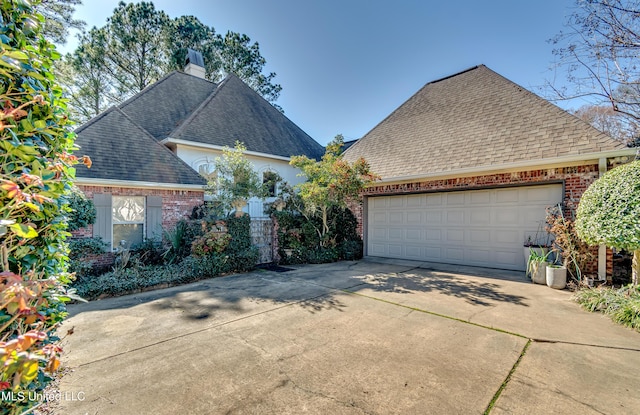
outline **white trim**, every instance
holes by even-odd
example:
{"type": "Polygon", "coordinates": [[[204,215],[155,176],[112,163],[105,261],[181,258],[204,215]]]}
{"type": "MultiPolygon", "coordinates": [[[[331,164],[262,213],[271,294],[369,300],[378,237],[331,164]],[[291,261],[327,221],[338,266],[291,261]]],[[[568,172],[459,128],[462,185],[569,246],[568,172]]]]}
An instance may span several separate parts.
{"type": "MultiPolygon", "coordinates": [[[[179,139],[169,137],[160,141],[161,144],[166,145],[170,144],[183,145],[189,147],[210,149],[215,150],[222,151],[225,147],[229,146],[223,146],[201,143],[187,140],[179,139]]],[[[287,157],[264,153],[251,151],[246,150],[243,154],[250,155],[265,158],[281,160],[289,162],[291,157],[287,157]]]]}
{"type": "Polygon", "coordinates": [[[196,191],[205,191],[205,185],[183,184],[172,184],[137,181],[114,180],[87,178],[77,177],[75,181],[76,184],[89,186],[93,185],[97,186],[116,187],[136,188],[147,189],[181,190],[196,191]]]}
{"type": "Polygon", "coordinates": [[[584,162],[593,162],[598,163],[601,158],[617,157],[622,156],[635,156],[636,152],[636,148],[629,148],[617,150],[557,157],[546,159],[530,160],[519,162],[503,164],[496,166],[495,165],[458,169],[447,172],[426,173],[388,178],[384,178],[380,181],[372,183],[370,186],[375,186],[381,183],[410,182],[422,179],[427,179],[432,180],[444,178],[449,178],[474,175],[480,175],[510,171],[519,171],[525,168],[540,168],[569,163],[584,162]]]}

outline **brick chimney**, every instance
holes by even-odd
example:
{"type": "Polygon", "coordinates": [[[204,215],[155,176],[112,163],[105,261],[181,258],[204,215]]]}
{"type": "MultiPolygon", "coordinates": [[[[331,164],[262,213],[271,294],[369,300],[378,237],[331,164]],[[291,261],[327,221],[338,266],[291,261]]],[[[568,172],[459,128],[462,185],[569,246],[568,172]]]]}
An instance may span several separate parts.
{"type": "Polygon", "coordinates": [[[201,53],[192,49],[188,49],[184,71],[187,74],[198,77],[204,79],[206,74],[203,57],[201,53]]]}

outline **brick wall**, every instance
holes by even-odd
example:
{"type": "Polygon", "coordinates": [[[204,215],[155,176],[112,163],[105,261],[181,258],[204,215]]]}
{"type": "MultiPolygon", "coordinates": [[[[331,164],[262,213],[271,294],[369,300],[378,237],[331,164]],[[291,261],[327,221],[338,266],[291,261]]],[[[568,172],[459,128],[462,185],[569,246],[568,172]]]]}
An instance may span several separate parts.
{"type": "MultiPolygon", "coordinates": [[[[166,229],[171,229],[181,219],[190,215],[194,206],[201,205],[204,201],[204,192],[200,191],[182,190],[148,189],[118,187],[104,186],[92,186],[78,185],[78,187],[88,198],[93,199],[93,195],[97,193],[109,193],[115,196],[158,196],[162,197],[162,226],[166,229]]],[[[88,237],[92,236],[92,226],[72,232],[74,237],[88,237]]]]}
{"type": "MultiPolygon", "coordinates": [[[[468,190],[513,185],[556,183],[560,182],[564,183],[564,202],[566,213],[577,208],[580,198],[589,185],[599,177],[599,168],[597,164],[578,166],[531,170],[515,172],[446,179],[421,181],[409,183],[395,184],[380,184],[368,187],[363,193],[364,196],[391,195],[441,191],[446,190],[468,190]]],[[[358,231],[361,237],[363,236],[363,204],[352,203],[350,207],[358,221],[358,231]]],[[[607,263],[607,276],[612,270],[612,263],[608,254],[607,263]]],[[[589,267],[589,271],[597,270],[597,260],[589,267]]]]}

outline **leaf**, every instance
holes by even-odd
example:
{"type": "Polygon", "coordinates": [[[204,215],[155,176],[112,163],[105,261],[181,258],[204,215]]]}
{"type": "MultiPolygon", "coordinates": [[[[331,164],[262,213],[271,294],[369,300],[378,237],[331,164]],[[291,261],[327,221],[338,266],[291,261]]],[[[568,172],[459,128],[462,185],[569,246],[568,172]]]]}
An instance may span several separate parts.
{"type": "Polygon", "coordinates": [[[22,378],[21,382],[27,384],[31,382],[37,377],[38,371],[39,366],[37,361],[28,361],[23,365],[22,378]]]}
{"type": "Polygon", "coordinates": [[[22,238],[29,239],[34,238],[38,236],[38,232],[31,226],[25,225],[21,223],[15,223],[17,224],[10,225],[10,229],[17,235],[22,238]]]}

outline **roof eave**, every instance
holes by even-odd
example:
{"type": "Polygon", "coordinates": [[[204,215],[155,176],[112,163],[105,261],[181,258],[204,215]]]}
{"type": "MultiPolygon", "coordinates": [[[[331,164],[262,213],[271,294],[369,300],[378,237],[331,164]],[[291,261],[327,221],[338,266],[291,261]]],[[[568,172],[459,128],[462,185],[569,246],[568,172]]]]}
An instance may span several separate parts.
{"type": "Polygon", "coordinates": [[[153,189],[178,190],[200,191],[205,192],[205,185],[192,184],[160,183],[141,181],[115,180],[109,179],[88,178],[80,177],[76,177],[75,182],[76,184],[88,186],[94,185],[95,186],[122,187],[130,188],[153,189]]]}
{"type": "Polygon", "coordinates": [[[498,165],[483,166],[459,169],[443,172],[435,172],[384,178],[380,181],[373,183],[372,186],[382,183],[412,182],[419,180],[434,180],[466,176],[480,175],[484,175],[509,171],[517,171],[529,168],[547,168],[580,162],[590,162],[597,163],[601,159],[606,159],[615,157],[634,156],[638,150],[637,148],[626,148],[624,149],[612,150],[600,152],[580,154],[533,160],[529,160],[498,165]]]}
{"type": "MultiPolygon", "coordinates": [[[[186,140],[169,137],[159,142],[162,144],[169,147],[180,145],[192,147],[197,148],[207,149],[219,151],[223,151],[228,146],[222,146],[209,144],[186,140]]],[[[252,151],[246,150],[244,154],[258,157],[275,159],[284,161],[289,162],[292,158],[283,156],[252,151]]]]}

